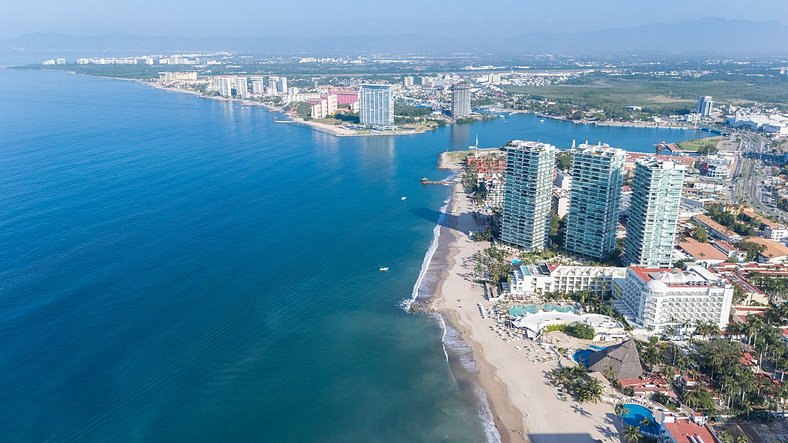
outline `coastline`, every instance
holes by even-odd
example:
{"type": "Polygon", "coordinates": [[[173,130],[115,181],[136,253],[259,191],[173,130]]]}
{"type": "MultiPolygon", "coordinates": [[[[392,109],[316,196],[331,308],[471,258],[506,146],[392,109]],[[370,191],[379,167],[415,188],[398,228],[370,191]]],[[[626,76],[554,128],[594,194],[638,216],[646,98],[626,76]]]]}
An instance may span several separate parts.
{"type": "Polygon", "coordinates": [[[438,247],[438,253],[444,256],[432,260],[446,260],[446,266],[442,271],[433,296],[429,301],[429,310],[436,312],[453,328],[457,330],[462,340],[472,351],[472,360],[477,368],[476,381],[484,390],[501,441],[543,443],[609,441],[618,441],[612,406],[604,403],[582,404],[558,399],[555,388],[547,383],[545,376],[548,371],[563,364],[575,364],[564,357],[557,357],[529,340],[518,340],[500,335],[495,328],[495,320],[480,314],[479,303],[489,312],[492,304],[484,298],[484,287],[472,281],[474,253],[487,247],[490,243],[470,241],[468,232],[479,228],[460,183],[454,179],[452,195],[446,211],[445,222],[440,225],[440,238],[445,240],[446,247],[438,247]]]}
{"type": "Polygon", "coordinates": [[[616,127],[651,128],[685,130],[690,130],[699,129],[689,125],[660,125],[656,123],[644,122],[638,122],[602,121],[594,121],[572,120],[564,116],[557,116],[538,113],[529,110],[500,108],[493,111],[496,112],[515,114],[532,114],[538,117],[581,125],[588,125],[616,127]]]}

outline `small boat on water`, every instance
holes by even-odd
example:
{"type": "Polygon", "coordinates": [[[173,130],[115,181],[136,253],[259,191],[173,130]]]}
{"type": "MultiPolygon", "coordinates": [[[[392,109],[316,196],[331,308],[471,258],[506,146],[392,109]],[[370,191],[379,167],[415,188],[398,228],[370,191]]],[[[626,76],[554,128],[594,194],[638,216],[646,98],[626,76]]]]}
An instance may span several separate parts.
{"type": "Polygon", "coordinates": [[[403,201],[407,199],[407,197],[405,196],[403,196],[399,199],[403,201]]]}
{"type": "Polygon", "coordinates": [[[379,271],[384,272],[385,272],[389,271],[389,267],[379,267],[379,271]]]}

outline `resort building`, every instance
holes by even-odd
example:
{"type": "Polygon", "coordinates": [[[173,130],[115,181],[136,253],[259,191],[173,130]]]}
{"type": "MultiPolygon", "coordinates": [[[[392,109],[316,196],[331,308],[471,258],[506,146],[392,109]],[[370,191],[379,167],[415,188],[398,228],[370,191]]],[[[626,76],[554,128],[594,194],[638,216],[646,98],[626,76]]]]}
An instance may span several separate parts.
{"type": "Polygon", "coordinates": [[[539,312],[526,314],[513,322],[513,326],[523,329],[527,338],[536,339],[548,326],[563,325],[577,323],[583,323],[594,328],[595,334],[594,341],[602,341],[620,339],[626,336],[626,332],[622,323],[611,317],[599,314],[577,314],[573,312],[549,311],[541,311],[539,312]]]}
{"type": "Polygon", "coordinates": [[[764,249],[757,255],[757,261],[761,263],[780,264],[788,264],[788,246],[776,241],[759,237],[747,237],[746,242],[755,243],[762,246],[764,249]]]}
{"type": "Polygon", "coordinates": [[[451,115],[455,118],[460,118],[469,116],[471,113],[471,94],[469,85],[462,83],[458,83],[453,86],[452,93],[451,115]]]}
{"type": "Polygon", "coordinates": [[[668,267],[672,265],[671,257],[676,234],[685,166],[681,164],[653,157],[644,157],[636,161],[633,184],[633,192],[627,222],[627,232],[623,259],[625,264],[633,264],[650,267],[668,267]]]}
{"type": "Polygon", "coordinates": [[[614,294],[617,299],[613,304],[615,308],[625,316],[629,322],[656,333],[663,333],[688,323],[693,325],[697,322],[714,322],[721,330],[728,324],[734,289],[730,283],[711,271],[699,266],[688,266],[686,271],[675,269],[651,268],[632,266],[627,271],[625,281],[614,281],[614,294]]]}
{"type": "Polygon", "coordinates": [[[617,279],[622,280],[626,277],[626,268],[620,267],[568,266],[562,265],[543,264],[539,265],[525,265],[518,267],[511,273],[510,296],[516,298],[526,297],[531,295],[555,292],[569,294],[584,291],[589,291],[604,296],[612,293],[613,281],[617,279]]]}
{"type": "Polygon", "coordinates": [[[388,127],[394,125],[394,103],[392,85],[374,84],[365,84],[360,87],[359,93],[360,107],[360,124],[375,127],[388,127]]]}
{"type": "Polygon", "coordinates": [[[688,238],[684,241],[679,243],[678,246],[681,252],[689,259],[695,263],[707,266],[721,263],[729,259],[730,257],[710,243],[703,243],[691,238],[688,238]]]}
{"type": "Polygon", "coordinates": [[[714,443],[718,441],[705,423],[705,418],[701,415],[696,415],[691,418],[687,417],[678,417],[671,413],[663,412],[659,430],[660,436],[660,441],[668,443],[714,443]]]}
{"type": "Polygon", "coordinates": [[[502,149],[507,153],[506,164],[505,185],[501,237],[504,242],[532,251],[545,249],[548,239],[551,205],[553,173],[557,148],[552,145],[538,142],[515,140],[502,149]]]}
{"type": "Polygon", "coordinates": [[[615,251],[616,241],[616,231],[619,215],[623,177],[623,166],[626,156],[625,151],[605,145],[596,146],[581,144],[573,154],[572,181],[569,210],[566,221],[565,249],[572,253],[600,260],[604,260],[615,251]]]}

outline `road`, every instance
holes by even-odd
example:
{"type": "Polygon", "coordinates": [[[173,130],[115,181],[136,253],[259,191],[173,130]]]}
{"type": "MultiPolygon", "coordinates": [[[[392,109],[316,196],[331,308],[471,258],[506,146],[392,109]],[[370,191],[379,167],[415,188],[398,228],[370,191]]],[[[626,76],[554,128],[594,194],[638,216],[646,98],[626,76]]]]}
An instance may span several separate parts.
{"type": "Polygon", "coordinates": [[[768,206],[764,202],[763,187],[768,170],[759,159],[747,157],[749,155],[768,152],[768,140],[758,134],[742,134],[738,150],[738,160],[734,172],[731,190],[731,198],[733,202],[746,204],[769,216],[773,217],[784,223],[788,223],[788,214],[772,206],[768,206]]]}

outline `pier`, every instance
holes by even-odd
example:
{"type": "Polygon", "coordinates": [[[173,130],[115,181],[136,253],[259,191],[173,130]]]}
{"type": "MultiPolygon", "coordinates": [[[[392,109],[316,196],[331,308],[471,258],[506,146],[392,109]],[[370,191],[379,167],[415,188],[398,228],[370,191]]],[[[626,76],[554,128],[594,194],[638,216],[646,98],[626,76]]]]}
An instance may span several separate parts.
{"type": "Polygon", "coordinates": [[[449,184],[449,181],[445,180],[431,180],[426,177],[423,177],[420,182],[424,185],[444,185],[449,184]]]}

